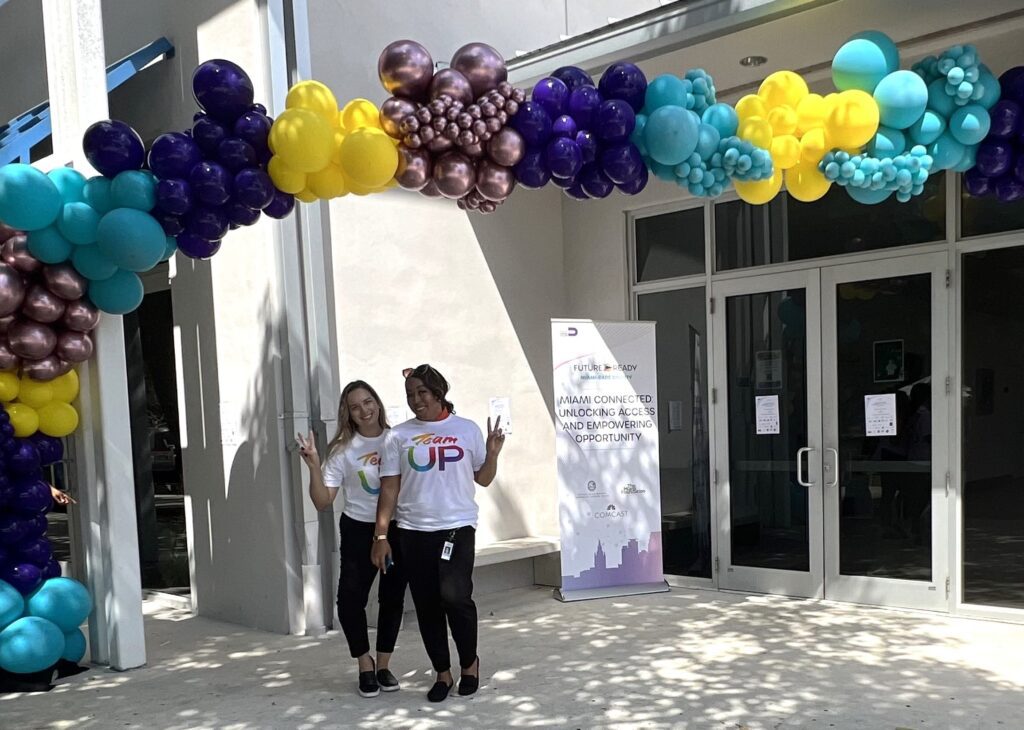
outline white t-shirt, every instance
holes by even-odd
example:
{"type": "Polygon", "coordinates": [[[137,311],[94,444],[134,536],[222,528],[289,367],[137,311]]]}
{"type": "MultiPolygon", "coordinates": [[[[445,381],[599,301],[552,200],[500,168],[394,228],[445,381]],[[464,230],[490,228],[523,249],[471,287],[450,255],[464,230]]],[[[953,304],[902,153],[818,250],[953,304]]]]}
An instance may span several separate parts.
{"type": "Polygon", "coordinates": [[[345,448],[334,452],[323,465],[322,472],[325,486],[332,488],[344,487],[345,502],[343,512],[352,519],[363,522],[375,522],[378,497],[380,490],[380,475],[381,453],[388,431],[385,430],[379,437],[365,438],[357,433],[345,448]]]}
{"type": "Polygon", "coordinates": [[[412,419],[391,429],[386,440],[380,476],[401,476],[401,484],[396,513],[398,527],[421,531],[436,531],[477,525],[478,509],[475,499],[474,473],[483,466],[486,456],[485,442],[479,427],[472,421],[450,414],[445,420],[430,422],[412,419]]]}

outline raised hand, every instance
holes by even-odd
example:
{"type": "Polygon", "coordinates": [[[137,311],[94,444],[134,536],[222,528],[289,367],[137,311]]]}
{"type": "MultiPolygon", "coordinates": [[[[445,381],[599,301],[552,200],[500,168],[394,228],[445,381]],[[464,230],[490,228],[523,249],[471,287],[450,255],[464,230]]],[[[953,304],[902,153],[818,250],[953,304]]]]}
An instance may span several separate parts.
{"type": "Polygon", "coordinates": [[[488,416],[487,423],[486,454],[488,458],[492,458],[497,457],[500,453],[504,444],[505,436],[500,426],[501,416],[498,416],[494,423],[492,428],[491,420],[488,416]]]}
{"type": "Polygon", "coordinates": [[[296,440],[302,459],[310,469],[320,469],[320,460],[315,444],[313,432],[311,430],[304,439],[301,433],[297,434],[296,440]]]}

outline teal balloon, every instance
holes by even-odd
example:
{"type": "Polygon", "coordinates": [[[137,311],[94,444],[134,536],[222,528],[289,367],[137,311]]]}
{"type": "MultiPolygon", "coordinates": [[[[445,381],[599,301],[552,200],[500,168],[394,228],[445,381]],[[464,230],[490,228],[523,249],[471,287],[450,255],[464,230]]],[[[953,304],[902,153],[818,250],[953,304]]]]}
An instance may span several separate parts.
{"type": "Polygon", "coordinates": [[[875,30],[867,30],[856,33],[849,40],[863,39],[872,42],[880,50],[884,57],[888,73],[898,70],[900,66],[900,61],[898,49],[895,43],[888,35],[883,32],[875,30]]]}
{"type": "Polygon", "coordinates": [[[86,183],[86,178],[78,171],[68,167],[58,167],[46,174],[54,183],[60,193],[64,203],[79,202],[83,201],[83,190],[86,183]]]}
{"type": "Polygon", "coordinates": [[[649,82],[645,95],[645,102],[644,106],[649,116],[658,109],[667,106],[676,106],[685,108],[688,91],[681,78],[671,74],[663,74],[649,82]]]}
{"type": "Polygon", "coordinates": [[[855,38],[842,45],[835,55],[832,64],[832,76],[835,86],[841,91],[856,89],[872,93],[883,78],[896,69],[890,69],[885,50],[874,41],[866,38],[855,38]]]}
{"type": "Polygon", "coordinates": [[[931,109],[927,109],[923,115],[912,125],[908,128],[907,133],[914,143],[927,146],[934,142],[946,130],[946,122],[945,118],[931,109]]]}
{"type": "Polygon", "coordinates": [[[697,146],[699,137],[699,119],[696,114],[678,106],[666,106],[658,109],[649,116],[644,133],[645,144],[651,158],[660,163],[671,166],[677,165],[682,162],[694,152],[697,146]]]}
{"type": "Polygon", "coordinates": [[[986,65],[981,64],[979,68],[979,78],[978,83],[982,84],[983,93],[976,103],[989,111],[1001,97],[1001,86],[998,80],[986,65]]]}
{"type": "Polygon", "coordinates": [[[641,114],[637,113],[635,117],[635,123],[633,131],[630,135],[629,141],[634,144],[643,156],[647,155],[643,134],[648,118],[646,114],[641,114]]]}
{"type": "Polygon", "coordinates": [[[18,619],[5,628],[0,634],[0,668],[12,673],[23,674],[39,672],[55,664],[63,652],[65,643],[63,631],[51,621],[33,616],[27,616],[18,619]]]}
{"type": "Polygon", "coordinates": [[[658,179],[668,182],[676,182],[676,178],[674,166],[670,165],[667,165],[651,160],[650,159],[649,164],[650,169],[658,179]]]}
{"type": "Polygon", "coordinates": [[[928,84],[928,108],[932,110],[944,118],[949,119],[957,107],[953,98],[945,92],[946,82],[944,78],[940,78],[932,81],[928,84]]]}
{"type": "Polygon", "coordinates": [[[111,182],[110,191],[113,208],[131,208],[146,212],[152,210],[155,205],[155,183],[152,174],[147,171],[135,170],[130,170],[119,173],[111,182]]]}
{"type": "Polygon", "coordinates": [[[928,152],[933,158],[933,171],[943,169],[950,169],[956,166],[961,160],[965,151],[965,146],[953,137],[947,128],[928,148],[928,152]]]}
{"type": "Polygon", "coordinates": [[[95,242],[100,215],[89,205],[84,202],[66,203],[57,222],[58,229],[62,236],[73,244],[82,245],[95,242]]]}
{"type": "Polygon", "coordinates": [[[45,228],[55,221],[61,210],[63,202],[60,192],[52,180],[43,173],[30,165],[19,163],[12,163],[0,167],[0,219],[10,227],[24,231],[33,231],[45,228]]]}
{"type": "Polygon", "coordinates": [[[64,633],[65,645],[61,658],[74,663],[80,662],[85,655],[86,647],[86,639],[84,633],[77,627],[74,631],[64,633]]]}
{"type": "Polygon", "coordinates": [[[88,591],[84,585],[73,579],[65,577],[56,577],[46,580],[27,600],[27,609],[28,615],[45,619],[57,625],[62,633],[71,632],[84,622],[91,610],[92,601],[88,591]]]}
{"type": "Polygon", "coordinates": [[[891,158],[903,154],[906,150],[906,136],[899,130],[880,126],[874,138],[867,148],[867,153],[871,156],[879,158],[891,158]]]}
{"type": "Polygon", "coordinates": [[[710,125],[701,122],[698,127],[698,141],[696,151],[703,160],[708,160],[717,150],[721,138],[720,134],[716,128],[710,125]]]}
{"type": "Polygon", "coordinates": [[[873,92],[873,96],[879,108],[880,124],[895,129],[907,129],[923,115],[927,107],[929,95],[927,86],[923,79],[911,70],[897,70],[885,76],[878,84],[873,92]]]}
{"type": "Polygon", "coordinates": [[[952,169],[957,172],[965,172],[975,166],[978,147],[977,145],[970,145],[965,147],[964,153],[961,159],[952,169]]]}
{"type": "Polygon", "coordinates": [[[58,264],[67,260],[72,254],[73,244],[61,235],[57,226],[52,225],[42,229],[29,232],[27,238],[27,246],[30,253],[37,259],[47,264],[58,264]]]}
{"type": "Polygon", "coordinates": [[[853,200],[859,203],[867,205],[874,205],[880,203],[889,198],[893,191],[884,188],[876,190],[861,188],[850,185],[845,187],[848,194],[853,200]]]}
{"type": "Polygon", "coordinates": [[[177,250],[177,245],[175,237],[167,237],[164,251],[160,261],[165,261],[171,258],[177,250]]]}
{"type": "Polygon", "coordinates": [[[0,580],[0,631],[4,628],[19,618],[23,614],[25,606],[23,598],[19,591],[9,584],[4,581],[0,580]]]}
{"type": "Polygon", "coordinates": [[[949,131],[958,141],[965,145],[975,145],[981,142],[988,134],[991,124],[990,115],[985,108],[977,104],[971,104],[960,108],[955,111],[949,121],[949,131]]]}
{"type": "Polygon", "coordinates": [[[132,208],[115,208],[101,218],[97,230],[97,243],[99,250],[121,269],[137,272],[147,271],[158,263],[166,247],[166,236],[160,224],[148,213],[132,208]]]}
{"type": "Polygon", "coordinates": [[[85,185],[83,193],[83,199],[87,203],[101,216],[110,211],[113,207],[111,196],[111,179],[101,176],[96,176],[88,180],[85,185]]]}
{"type": "Polygon", "coordinates": [[[109,278],[117,272],[117,266],[107,256],[100,251],[98,246],[94,244],[76,246],[71,257],[71,262],[74,268],[83,276],[93,282],[109,278]]]}
{"type": "Polygon", "coordinates": [[[90,283],[87,296],[101,311],[111,314],[125,314],[134,310],[141,304],[144,293],[143,285],[137,274],[131,271],[119,269],[114,275],[101,281],[94,281],[90,283]]]}
{"type": "Polygon", "coordinates": [[[708,107],[704,112],[701,119],[702,122],[713,127],[718,131],[721,138],[724,138],[736,135],[739,122],[737,113],[733,107],[724,103],[717,103],[708,107]]]}

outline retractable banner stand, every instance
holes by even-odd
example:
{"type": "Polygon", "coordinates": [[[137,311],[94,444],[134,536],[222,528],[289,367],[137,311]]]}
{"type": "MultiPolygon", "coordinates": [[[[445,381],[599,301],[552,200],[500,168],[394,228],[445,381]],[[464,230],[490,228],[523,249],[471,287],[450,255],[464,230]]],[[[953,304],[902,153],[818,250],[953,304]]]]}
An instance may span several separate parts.
{"type": "Polygon", "coordinates": [[[655,329],[653,322],[596,322],[589,320],[552,320],[553,368],[559,489],[562,583],[555,596],[564,601],[667,591],[662,564],[655,329]]]}

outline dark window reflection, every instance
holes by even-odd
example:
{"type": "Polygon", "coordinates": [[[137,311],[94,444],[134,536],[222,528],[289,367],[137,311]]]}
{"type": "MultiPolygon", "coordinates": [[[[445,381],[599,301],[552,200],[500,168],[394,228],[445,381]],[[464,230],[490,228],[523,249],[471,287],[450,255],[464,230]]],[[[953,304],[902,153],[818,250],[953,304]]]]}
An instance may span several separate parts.
{"type": "Polygon", "coordinates": [[[681,276],[703,274],[705,269],[704,207],[699,207],[660,215],[635,219],[636,267],[637,281],[642,282],[681,276]]]}
{"type": "Polygon", "coordinates": [[[1002,233],[1024,229],[1024,200],[1006,203],[998,200],[994,197],[977,198],[968,195],[962,190],[961,221],[961,237],[971,237],[1002,233]]]}

